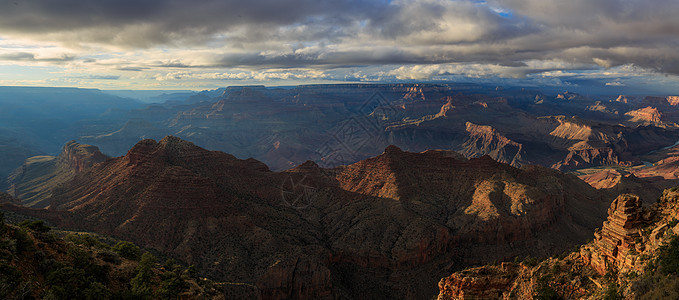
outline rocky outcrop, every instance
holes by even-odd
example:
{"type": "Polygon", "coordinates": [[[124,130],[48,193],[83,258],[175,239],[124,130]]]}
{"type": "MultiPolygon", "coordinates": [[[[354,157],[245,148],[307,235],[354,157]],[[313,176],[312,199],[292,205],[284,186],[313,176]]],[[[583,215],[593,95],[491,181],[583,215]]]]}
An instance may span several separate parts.
{"type": "MultiPolygon", "coordinates": [[[[534,91],[514,89],[490,89],[468,84],[334,84],[330,85],[306,85],[289,88],[269,88],[262,86],[242,86],[225,88],[221,97],[197,103],[185,102],[181,105],[163,105],[165,109],[146,109],[124,114],[129,118],[114,125],[86,127],[80,141],[101,146],[102,152],[112,155],[123,155],[141,139],[160,139],[169,134],[192,141],[205,148],[224,151],[240,158],[253,157],[265,163],[274,171],[287,170],[312,158],[324,167],[347,165],[379,154],[386,146],[393,144],[409,151],[420,152],[429,149],[444,149],[464,152],[467,157],[478,157],[487,154],[494,158],[514,165],[537,164],[550,167],[565,160],[573,145],[584,142],[592,149],[610,148],[620,161],[635,161],[636,156],[670,145],[679,138],[670,123],[627,122],[623,114],[631,109],[633,104],[592,99],[572,93],[562,93],[557,100],[534,91]],[[514,145],[495,146],[483,135],[470,135],[467,123],[492,127],[496,134],[522,146],[520,150],[514,145]],[[554,114],[565,114],[560,117],[546,117],[554,114]],[[667,126],[667,130],[661,130],[656,126],[667,126]]],[[[679,111],[668,105],[668,109],[657,108],[662,117],[672,122],[679,122],[679,111]]],[[[593,166],[608,161],[593,159],[593,166]]]]}
{"type": "Polygon", "coordinates": [[[586,100],[587,98],[576,93],[566,91],[566,92],[558,94],[555,98],[555,99],[563,101],[579,101],[586,100]]]}
{"type": "Polygon", "coordinates": [[[98,163],[102,163],[109,158],[106,155],[102,154],[96,146],[80,144],[74,141],[70,141],[63,146],[61,153],[57,156],[40,156],[28,158],[21,167],[17,168],[8,178],[8,192],[27,206],[32,207],[48,207],[50,204],[47,200],[50,196],[54,188],[67,181],[72,179],[75,174],[86,170],[98,163]]]}
{"type": "Polygon", "coordinates": [[[647,124],[663,124],[663,113],[658,110],[658,109],[654,107],[649,106],[647,107],[627,112],[625,115],[629,117],[629,121],[634,122],[639,122],[647,124]]]}
{"type": "Polygon", "coordinates": [[[627,96],[624,95],[620,95],[613,101],[618,102],[624,103],[626,104],[630,102],[630,101],[627,96]]]}
{"type": "Polygon", "coordinates": [[[0,192],[0,204],[9,203],[18,204],[18,201],[8,194],[3,192],[0,192]]]}
{"type": "Polygon", "coordinates": [[[629,194],[621,195],[614,200],[608,211],[609,215],[601,229],[596,232],[594,240],[575,249],[543,260],[528,258],[521,262],[495,264],[477,267],[454,273],[439,282],[439,300],[448,299],[527,299],[531,298],[600,299],[615,295],[623,299],[666,298],[668,285],[664,282],[677,280],[676,265],[672,264],[676,259],[679,210],[679,189],[666,189],[656,203],[643,208],[639,197],[629,194]]]}
{"type": "Polygon", "coordinates": [[[8,186],[4,179],[14,170],[18,167],[20,167],[25,160],[30,157],[43,154],[35,149],[34,149],[21,143],[20,139],[7,136],[6,137],[0,129],[0,188],[4,189],[8,186]]]}
{"type": "Polygon", "coordinates": [[[89,145],[80,144],[75,141],[69,141],[64,146],[58,158],[58,162],[75,171],[75,172],[79,172],[91,167],[95,164],[105,161],[108,157],[99,151],[98,147],[89,145]]]}
{"type": "Polygon", "coordinates": [[[633,257],[627,255],[632,251],[635,253],[644,251],[643,244],[639,242],[641,239],[639,232],[639,225],[643,222],[641,201],[637,195],[626,194],[618,197],[614,200],[608,211],[608,219],[604,222],[600,231],[595,232],[595,240],[593,245],[596,249],[588,259],[593,267],[602,275],[608,271],[611,265],[617,269],[622,271],[626,271],[638,268],[633,257]]]}
{"type": "Polygon", "coordinates": [[[497,161],[509,164],[513,166],[520,167],[523,162],[522,157],[525,153],[522,145],[509,139],[496,131],[493,127],[489,126],[479,125],[468,122],[466,124],[466,130],[469,136],[467,140],[462,144],[460,153],[468,157],[475,157],[488,155],[497,161]]]}
{"type": "Polygon", "coordinates": [[[595,188],[607,191],[613,198],[617,195],[630,193],[640,196],[642,202],[650,204],[655,202],[662,193],[664,184],[657,184],[657,182],[637,177],[634,173],[619,169],[608,169],[591,174],[583,175],[578,176],[583,180],[595,188]]]}
{"type": "Polygon", "coordinates": [[[667,102],[672,106],[676,106],[679,105],[679,96],[669,96],[667,97],[666,98],[667,102]]]}
{"type": "Polygon", "coordinates": [[[510,263],[501,263],[499,267],[477,268],[469,269],[455,273],[450,276],[443,278],[438,285],[440,291],[437,300],[456,299],[500,299],[511,286],[516,278],[512,275],[517,273],[520,266],[510,263]]]}
{"type": "Polygon", "coordinates": [[[568,170],[579,169],[597,166],[623,165],[628,166],[633,165],[635,162],[622,161],[619,159],[616,153],[613,149],[607,147],[605,148],[596,148],[576,149],[570,150],[568,154],[563,161],[553,165],[552,168],[559,170],[568,170]]]}
{"type": "Polygon", "coordinates": [[[675,156],[661,160],[651,166],[634,171],[636,175],[640,177],[659,177],[670,180],[674,180],[679,179],[679,156],[675,156]]]}

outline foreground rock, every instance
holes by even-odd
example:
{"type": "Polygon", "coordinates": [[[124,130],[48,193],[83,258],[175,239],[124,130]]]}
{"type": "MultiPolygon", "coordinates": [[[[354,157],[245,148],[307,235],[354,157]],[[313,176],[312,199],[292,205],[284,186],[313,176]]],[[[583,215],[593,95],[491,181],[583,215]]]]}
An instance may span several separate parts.
{"type": "Polygon", "coordinates": [[[557,256],[540,261],[532,258],[526,258],[523,262],[505,263],[474,268],[458,272],[442,279],[439,283],[439,299],[474,299],[478,298],[511,299],[545,298],[588,299],[616,298],[621,299],[656,299],[661,298],[674,299],[677,295],[674,287],[679,280],[679,268],[675,263],[679,257],[679,227],[677,219],[679,215],[679,192],[675,188],[664,191],[658,202],[648,207],[643,207],[638,196],[628,194],[617,197],[610,206],[608,219],[596,233],[593,241],[557,256]]]}

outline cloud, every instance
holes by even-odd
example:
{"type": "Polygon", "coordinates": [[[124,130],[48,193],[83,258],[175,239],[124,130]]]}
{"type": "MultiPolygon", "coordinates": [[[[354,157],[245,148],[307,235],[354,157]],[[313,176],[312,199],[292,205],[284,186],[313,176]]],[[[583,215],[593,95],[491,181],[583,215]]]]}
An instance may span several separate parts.
{"type": "Polygon", "coordinates": [[[117,75],[90,75],[82,77],[84,79],[104,80],[119,80],[121,76],[117,75]]]}
{"type": "Polygon", "coordinates": [[[76,58],[73,56],[64,54],[58,57],[37,57],[35,54],[26,52],[11,52],[9,53],[0,53],[0,61],[26,62],[41,62],[60,63],[72,61],[76,58]]]}
{"type": "Polygon", "coordinates": [[[615,81],[613,82],[608,82],[604,84],[607,86],[625,86],[625,84],[619,81],[615,81]]]}
{"type": "Polygon", "coordinates": [[[79,71],[92,69],[99,73],[139,72],[133,76],[156,81],[215,80],[305,80],[310,78],[352,80],[424,80],[446,76],[491,77],[541,79],[572,75],[574,70],[603,77],[610,83],[633,76],[633,72],[679,74],[679,53],[675,50],[679,44],[679,7],[674,0],[568,0],[456,0],[254,0],[245,2],[232,0],[146,0],[95,0],[85,1],[17,0],[15,6],[11,1],[0,3],[0,39],[0,61],[64,64],[79,71]],[[612,70],[622,74],[607,75],[612,70]]]}
{"type": "Polygon", "coordinates": [[[147,70],[150,68],[140,67],[118,67],[120,68],[116,68],[116,70],[123,71],[141,72],[142,71],[147,70]]]}
{"type": "Polygon", "coordinates": [[[204,81],[219,80],[250,81],[288,80],[320,79],[328,77],[328,75],[321,71],[312,70],[300,71],[274,70],[267,70],[265,71],[257,72],[249,71],[227,72],[196,72],[186,71],[170,72],[162,74],[160,72],[152,77],[158,81],[181,81],[204,80],[204,81]]]}
{"type": "Polygon", "coordinates": [[[46,36],[74,43],[108,43],[124,46],[143,47],[158,44],[170,44],[188,42],[204,41],[216,33],[228,33],[242,27],[274,28],[297,25],[327,23],[331,26],[336,25],[345,25],[357,19],[363,19],[380,14],[381,10],[390,4],[385,1],[364,2],[353,0],[291,0],[287,1],[271,0],[238,1],[232,0],[198,0],[194,1],[160,0],[135,1],[129,0],[114,1],[108,0],[94,0],[85,2],[76,0],[53,1],[47,0],[18,0],[15,5],[8,1],[0,3],[0,27],[5,32],[46,36]]]}

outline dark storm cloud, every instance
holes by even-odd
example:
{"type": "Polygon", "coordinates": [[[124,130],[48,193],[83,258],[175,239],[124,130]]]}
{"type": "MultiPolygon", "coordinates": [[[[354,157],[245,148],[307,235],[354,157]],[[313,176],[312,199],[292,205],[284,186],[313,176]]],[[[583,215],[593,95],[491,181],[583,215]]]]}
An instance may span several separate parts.
{"type": "Polygon", "coordinates": [[[567,1],[551,0],[488,0],[491,4],[511,10],[517,15],[530,19],[541,27],[540,34],[521,37],[518,41],[539,45],[531,47],[538,55],[550,52],[561,58],[573,61],[585,62],[589,61],[608,67],[631,64],[665,73],[679,74],[679,54],[676,50],[679,45],[679,7],[677,0],[596,0],[571,0],[567,1]]]}
{"type": "MultiPolygon", "coordinates": [[[[580,68],[607,68],[630,64],[664,73],[679,75],[679,24],[677,0],[489,0],[483,1],[451,0],[256,0],[246,1],[194,0],[152,0],[142,1],[120,0],[61,0],[0,0],[0,36],[10,35],[60,43],[75,49],[93,44],[128,49],[142,49],[164,47],[170,50],[196,48],[213,52],[200,58],[183,56],[168,62],[151,62],[117,67],[138,70],[145,68],[225,68],[234,67],[255,69],[276,68],[343,68],[357,66],[403,65],[427,65],[457,63],[484,64],[503,67],[487,69],[514,70],[507,73],[516,76],[549,70],[580,68]],[[546,66],[534,61],[545,61],[546,66]]],[[[0,59],[22,61],[39,60],[27,53],[0,59]]]]}
{"type": "Polygon", "coordinates": [[[294,0],[290,1],[270,0],[244,1],[224,0],[147,0],[143,1],[121,0],[91,0],[87,1],[73,0],[54,1],[50,0],[25,0],[13,1],[1,0],[0,5],[0,30],[12,32],[34,34],[57,33],[66,36],[73,33],[69,38],[82,42],[124,43],[130,46],[148,46],[158,43],[170,43],[185,40],[200,40],[217,32],[228,31],[237,26],[277,27],[310,22],[314,17],[320,17],[325,22],[340,26],[352,20],[365,18],[381,14],[385,8],[386,2],[378,1],[367,2],[352,0],[294,0]]]}
{"type": "Polygon", "coordinates": [[[71,61],[73,61],[76,57],[68,55],[63,55],[59,57],[39,58],[34,54],[26,52],[16,52],[14,53],[0,54],[0,61],[26,62],[40,62],[61,63],[71,61]]]}
{"type": "Polygon", "coordinates": [[[140,67],[120,67],[115,69],[121,71],[126,71],[141,72],[141,71],[149,69],[150,68],[140,67]]]}

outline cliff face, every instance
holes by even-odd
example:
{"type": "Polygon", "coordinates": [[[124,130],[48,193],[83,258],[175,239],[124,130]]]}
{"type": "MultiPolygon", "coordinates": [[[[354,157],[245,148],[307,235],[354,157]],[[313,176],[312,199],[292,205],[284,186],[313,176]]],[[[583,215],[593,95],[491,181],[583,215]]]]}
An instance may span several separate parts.
{"type": "Polygon", "coordinates": [[[630,117],[630,121],[635,122],[640,122],[648,124],[662,124],[663,120],[663,116],[661,112],[656,108],[648,106],[648,107],[643,108],[636,110],[628,112],[625,115],[630,117]]]}
{"type": "Polygon", "coordinates": [[[32,213],[60,215],[53,221],[126,239],[194,264],[207,275],[220,280],[256,284],[263,298],[323,299],[342,296],[380,298],[387,296],[411,298],[430,298],[435,292],[435,283],[445,274],[468,265],[503,259],[524,253],[542,255],[565,249],[587,238],[604,217],[605,209],[600,193],[575,177],[540,167],[515,168],[484,157],[468,160],[451,151],[406,152],[392,146],[378,156],[344,167],[325,169],[311,162],[285,172],[272,172],[263,164],[253,159],[241,160],[223,152],[208,151],[174,137],[167,137],[160,141],[143,140],[122,157],[106,160],[82,171],[53,191],[50,209],[32,213]],[[65,218],[78,219],[69,223],[65,218]]]}
{"type": "Polygon", "coordinates": [[[496,299],[501,298],[503,294],[512,283],[515,278],[512,276],[501,276],[507,274],[512,274],[517,272],[518,265],[510,263],[502,263],[498,268],[478,269],[470,269],[460,272],[455,273],[448,277],[442,279],[438,284],[440,292],[437,299],[496,299]]]}
{"type": "Polygon", "coordinates": [[[21,167],[14,170],[12,174],[8,177],[9,193],[20,200],[24,205],[34,207],[45,207],[50,205],[49,201],[46,201],[50,196],[54,188],[63,183],[72,179],[74,175],[87,169],[98,163],[104,162],[108,157],[101,153],[96,146],[79,144],[74,141],[70,141],[63,146],[61,153],[57,156],[41,156],[28,158],[21,167]]]}
{"type": "Polygon", "coordinates": [[[641,201],[638,196],[630,195],[621,195],[614,200],[608,211],[608,219],[604,222],[600,231],[595,232],[595,239],[593,245],[596,251],[592,251],[591,257],[584,257],[601,275],[606,274],[610,265],[621,271],[628,271],[632,269],[639,271],[644,271],[629,255],[630,251],[641,252],[644,250],[639,231],[639,225],[643,222],[642,213],[641,201]]]}
{"type": "Polygon", "coordinates": [[[469,138],[461,146],[462,150],[460,151],[463,155],[471,157],[477,156],[488,155],[499,162],[506,163],[514,166],[519,167],[524,163],[522,157],[525,153],[522,145],[509,139],[498,132],[490,126],[479,125],[468,122],[466,124],[466,130],[469,134],[469,138]]]}
{"type": "Polygon", "coordinates": [[[679,179],[679,155],[674,157],[670,157],[659,161],[652,166],[647,167],[639,170],[634,173],[638,175],[636,176],[645,177],[660,177],[664,179],[673,180],[679,179]]]}
{"type": "Polygon", "coordinates": [[[70,141],[63,146],[62,151],[58,157],[58,162],[75,171],[75,172],[79,172],[92,166],[97,163],[105,161],[108,157],[99,151],[98,147],[89,145],[80,144],[75,141],[70,141]]]}
{"type": "Polygon", "coordinates": [[[596,148],[576,149],[570,150],[564,160],[552,166],[554,168],[560,170],[572,170],[598,166],[623,165],[633,165],[634,162],[629,162],[621,161],[613,149],[607,147],[603,148],[596,148]]]}
{"type": "Polygon", "coordinates": [[[624,170],[607,169],[602,171],[591,174],[578,176],[578,177],[595,188],[602,190],[608,193],[612,199],[618,195],[629,193],[637,195],[642,199],[642,202],[649,204],[654,203],[662,193],[665,182],[659,184],[653,180],[648,180],[648,178],[642,178],[635,175],[636,171],[628,172],[624,170]]]}

